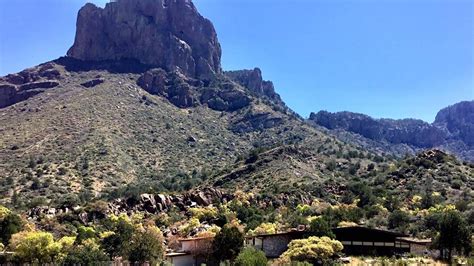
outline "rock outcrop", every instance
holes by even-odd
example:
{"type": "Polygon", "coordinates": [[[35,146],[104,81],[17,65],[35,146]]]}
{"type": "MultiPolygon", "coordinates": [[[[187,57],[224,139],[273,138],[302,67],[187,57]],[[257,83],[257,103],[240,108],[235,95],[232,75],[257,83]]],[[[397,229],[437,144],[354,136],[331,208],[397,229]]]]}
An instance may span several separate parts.
{"type": "Polygon", "coordinates": [[[252,70],[246,70],[228,71],[224,72],[225,75],[242,86],[247,88],[254,93],[260,96],[268,97],[269,99],[278,103],[283,103],[280,97],[280,95],[275,92],[273,83],[270,81],[263,80],[261,71],[259,68],[255,68],[252,70]]]}
{"type": "Polygon", "coordinates": [[[33,96],[41,93],[48,89],[56,87],[60,85],[58,81],[60,78],[60,71],[51,63],[46,63],[35,68],[27,69],[16,74],[11,74],[0,78],[0,109],[25,100],[33,96]]]}
{"type": "Polygon", "coordinates": [[[438,113],[433,124],[438,127],[446,129],[449,133],[449,137],[452,139],[459,139],[474,149],[474,101],[464,101],[442,109],[438,113]]]}
{"type": "Polygon", "coordinates": [[[223,81],[216,81],[214,86],[210,86],[204,87],[204,83],[198,79],[189,78],[178,70],[171,72],[167,72],[159,67],[145,72],[138,80],[137,84],[142,88],[151,94],[155,95],[159,95],[167,99],[176,106],[182,108],[186,108],[201,104],[207,104],[209,108],[219,111],[234,111],[249,105],[251,101],[250,97],[246,95],[240,87],[234,83],[223,81]]]}
{"type": "Polygon", "coordinates": [[[178,69],[187,76],[207,79],[221,72],[220,60],[221,56],[221,50],[214,27],[211,22],[200,15],[191,0],[119,0],[106,4],[104,9],[88,3],[78,13],[75,42],[68,52],[68,56],[85,61],[95,61],[133,59],[137,60],[141,63],[171,71],[178,69]]]}
{"type": "Polygon", "coordinates": [[[144,73],[138,80],[137,84],[151,94],[165,97],[172,103],[178,107],[183,108],[191,107],[198,103],[195,95],[196,91],[192,87],[201,85],[199,80],[193,80],[188,78],[178,71],[168,73],[164,70],[160,68],[156,69],[152,69],[144,73]]]}

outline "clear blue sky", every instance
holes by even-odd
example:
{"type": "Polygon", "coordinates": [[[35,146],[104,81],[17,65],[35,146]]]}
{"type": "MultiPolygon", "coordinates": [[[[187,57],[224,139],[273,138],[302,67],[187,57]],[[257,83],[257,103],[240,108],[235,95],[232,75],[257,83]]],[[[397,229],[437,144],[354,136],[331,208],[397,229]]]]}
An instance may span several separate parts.
{"type": "MultiPolygon", "coordinates": [[[[223,68],[227,70],[260,67],[266,79],[274,81],[277,90],[288,105],[303,116],[308,116],[309,112],[318,110],[341,111],[346,110],[365,113],[375,117],[403,118],[408,117],[419,118],[431,122],[439,109],[459,101],[474,99],[474,1],[468,0],[195,0],[195,4],[203,15],[214,22],[223,50],[223,68]]],[[[81,0],[0,0],[0,75],[15,72],[64,55],[74,40],[76,12],[87,1],[81,0]]],[[[93,0],[100,6],[107,1],[93,0]]]]}

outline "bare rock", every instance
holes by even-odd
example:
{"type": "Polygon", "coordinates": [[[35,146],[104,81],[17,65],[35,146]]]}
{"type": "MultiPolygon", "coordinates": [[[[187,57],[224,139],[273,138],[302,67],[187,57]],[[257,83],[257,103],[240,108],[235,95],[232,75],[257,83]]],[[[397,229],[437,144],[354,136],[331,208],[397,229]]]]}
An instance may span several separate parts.
{"type": "Polygon", "coordinates": [[[242,86],[245,87],[257,95],[266,97],[278,103],[284,104],[280,97],[280,95],[275,92],[274,86],[272,82],[263,80],[261,71],[259,68],[255,68],[252,70],[248,70],[226,71],[224,74],[228,77],[242,86]]]}
{"type": "Polygon", "coordinates": [[[24,91],[36,89],[46,89],[53,88],[59,85],[59,83],[55,81],[45,81],[43,82],[35,82],[29,83],[22,85],[19,87],[19,91],[24,91]]]}
{"type": "Polygon", "coordinates": [[[68,56],[85,61],[99,61],[108,60],[135,59],[144,64],[159,67],[171,71],[179,69],[186,75],[191,77],[208,78],[221,71],[220,63],[221,49],[215,30],[211,22],[200,15],[191,0],[118,0],[109,3],[102,9],[90,3],[81,8],[78,15],[75,42],[68,52],[68,56]]]}
{"type": "Polygon", "coordinates": [[[98,85],[103,83],[105,81],[102,79],[95,79],[88,81],[81,84],[81,86],[88,88],[94,87],[98,85]]]}
{"type": "Polygon", "coordinates": [[[16,86],[8,84],[2,84],[4,85],[0,85],[0,108],[2,108],[11,105],[15,103],[15,97],[17,93],[16,86]]]}
{"type": "Polygon", "coordinates": [[[158,95],[165,97],[173,104],[178,107],[183,108],[191,107],[197,104],[198,102],[195,96],[196,92],[192,85],[196,84],[196,81],[188,78],[179,71],[168,73],[161,69],[151,69],[143,74],[137,81],[137,85],[138,85],[151,94],[158,95]]]}

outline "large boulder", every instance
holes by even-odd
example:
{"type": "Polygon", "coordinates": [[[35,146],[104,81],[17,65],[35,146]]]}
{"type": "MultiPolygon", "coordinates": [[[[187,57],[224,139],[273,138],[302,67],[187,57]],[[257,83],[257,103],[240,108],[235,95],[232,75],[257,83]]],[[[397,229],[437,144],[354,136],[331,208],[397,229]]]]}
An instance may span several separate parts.
{"type": "Polygon", "coordinates": [[[96,61],[130,59],[135,59],[144,64],[163,68],[170,72],[178,68],[188,76],[206,79],[221,71],[220,61],[221,57],[221,48],[214,28],[211,22],[200,15],[191,0],[118,0],[107,4],[104,8],[100,8],[90,3],[81,8],[78,15],[75,42],[68,52],[68,56],[85,61],[96,61]]]}

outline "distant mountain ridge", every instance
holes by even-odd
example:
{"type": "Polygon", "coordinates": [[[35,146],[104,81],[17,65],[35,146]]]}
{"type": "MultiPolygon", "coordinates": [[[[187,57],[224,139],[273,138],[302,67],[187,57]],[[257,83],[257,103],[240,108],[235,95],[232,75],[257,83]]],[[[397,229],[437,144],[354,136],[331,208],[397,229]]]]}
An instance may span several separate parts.
{"type": "Polygon", "coordinates": [[[351,141],[351,137],[356,142],[364,146],[377,146],[379,149],[383,144],[386,148],[380,148],[388,153],[394,153],[397,155],[403,155],[402,153],[411,153],[421,149],[438,148],[454,154],[463,159],[473,161],[474,159],[474,101],[463,101],[445,108],[439,111],[434,122],[430,124],[424,121],[415,119],[376,119],[364,114],[348,112],[342,112],[332,113],[325,111],[321,111],[317,113],[311,113],[308,122],[314,125],[321,126],[330,130],[347,141],[351,141]],[[358,134],[367,139],[368,139],[364,145],[364,140],[355,136],[348,135],[347,132],[358,134]],[[392,149],[386,145],[398,146],[398,149],[392,149]]]}

